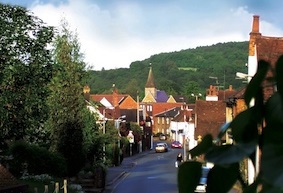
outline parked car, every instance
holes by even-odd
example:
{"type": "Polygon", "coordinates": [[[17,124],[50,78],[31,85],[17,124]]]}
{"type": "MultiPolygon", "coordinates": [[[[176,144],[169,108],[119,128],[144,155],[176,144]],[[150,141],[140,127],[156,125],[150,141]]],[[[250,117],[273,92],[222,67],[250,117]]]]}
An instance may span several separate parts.
{"type": "Polygon", "coordinates": [[[155,149],[155,151],[156,153],[161,152],[159,153],[164,152],[168,152],[168,147],[167,143],[157,143],[155,149]]]}
{"type": "Polygon", "coordinates": [[[195,190],[195,192],[206,192],[207,181],[207,177],[209,172],[211,168],[209,167],[207,167],[203,166],[202,169],[202,175],[200,179],[199,183],[195,190]]]}
{"type": "Polygon", "coordinates": [[[171,148],[182,148],[182,144],[178,141],[173,141],[171,145],[171,148]]]}
{"type": "Polygon", "coordinates": [[[160,134],[159,136],[159,140],[167,140],[167,138],[165,134],[160,134]]]}

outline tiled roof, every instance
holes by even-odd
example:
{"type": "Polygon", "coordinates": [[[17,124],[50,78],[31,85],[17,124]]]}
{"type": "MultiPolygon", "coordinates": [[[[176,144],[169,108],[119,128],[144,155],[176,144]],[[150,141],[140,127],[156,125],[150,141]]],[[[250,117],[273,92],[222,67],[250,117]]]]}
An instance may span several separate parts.
{"type": "Polygon", "coordinates": [[[178,114],[181,109],[181,107],[175,107],[164,111],[154,115],[157,117],[169,117],[173,118],[178,114]]]}
{"type": "Polygon", "coordinates": [[[255,52],[257,54],[256,57],[257,61],[264,60],[269,63],[270,63],[271,67],[267,73],[266,78],[262,85],[263,87],[264,100],[266,100],[273,94],[274,90],[274,83],[273,76],[274,78],[274,73],[273,73],[278,59],[283,53],[283,37],[278,37],[262,36],[262,35],[259,31],[259,16],[254,14],[253,18],[252,31],[250,32],[249,49],[249,56],[255,56],[255,52]]]}
{"type": "Polygon", "coordinates": [[[223,101],[209,101],[200,100],[196,101],[197,122],[197,127],[195,133],[196,136],[201,135],[199,136],[203,136],[209,133],[213,135],[213,137],[216,137],[219,132],[219,130],[220,126],[226,122],[226,103],[223,101]]]}
{"type": "Polygon", "coordinates": [[[192,119],[192,111],[182,110],[181,109],[178,115],[177,113],[177,116],[171,121],[180,122],[189,122],[190,120],[191,117],[192,119]]]}
{"type": "Polygon", "coordinates": [[[218,93],[218,100],[225,100],[232,96],[236,94],[238,92],[235,90],[219,90],[218,93]]]}
{"type": "Polygon", "coordinates": [[[283,37],[272,37],[262,36],[258,36],[258,37],[256,40],[256,46],[258,58],[258,62],[260,60],[265,60],[269,62],[274,69],[277,60],[283,53],[283,37]]]}
{"type": "Polygon", "coordinates": [[[177,107],[181,107],[182,104],[176,103],[168,103],[164,102],[166,103],[152,103],[152,108],[153,106],[152,110],[153,108],[152,113],[154,115],[159,114],[159,113],[167,111],[169,109],[171,109],[177,107]]]}
{"type": "MultiPolygon", "coordinates": [[[[91,94],[90,97],[90,99],[94,101],[99,102],[104,98],[108,101],[114,106],[113,102],[114,100],[113,94],[91,94]]],[[[120,103],[128,96],[130,95],[123,94],[119,94],[117,95],[118,101],[118,103],[120,103]]]]}

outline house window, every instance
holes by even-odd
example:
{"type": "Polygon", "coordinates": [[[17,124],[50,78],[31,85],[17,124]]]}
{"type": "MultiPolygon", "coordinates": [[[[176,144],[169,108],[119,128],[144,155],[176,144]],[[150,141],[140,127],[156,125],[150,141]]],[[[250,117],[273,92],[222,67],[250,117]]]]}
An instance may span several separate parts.
{"type": "Polygon", "coordinates": [[[164,117],[162,117],[162,124],[164,124],[164,117]]]}
{"type": "Polygon", "coordinates": [[[166,124],[169,124],[169,118],[167,116],[166,120],[166,124]]]}
{"type": "Polygon", "coordinates": [[[152,112],[152,105],[147,105],[147,110],[148,112],[152,112]]]}
{"type": "Polygon", "coordinates": [[[160,117],[157,118],[157,123],[160,124],[160,117]]]}

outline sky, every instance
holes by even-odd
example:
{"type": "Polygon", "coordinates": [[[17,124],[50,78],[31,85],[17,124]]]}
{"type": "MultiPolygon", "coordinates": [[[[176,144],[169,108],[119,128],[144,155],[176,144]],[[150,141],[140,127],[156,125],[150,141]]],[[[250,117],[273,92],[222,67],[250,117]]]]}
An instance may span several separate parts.
{"type": "Polygon", "coordinates": [[[84,60],[89,68],[95,70],[108,69],[129,68],[131,63],[135,61],[142,61],[154,55],[166,52],[172,52],[194,48],[201,46],[209,46],[218,43],[248,41],[252,25],[253,15],[260,15],[260,32],[265,36],[270,36],[283,37],[283,0],[0,0],[1,3],[15,5],[19,5],[25,7],[49,25],[58,27],[61,19],[65,18],[69,24],[72,31],[77,32],[79,41],[81,45],[81,52],[85,55],[84,60]]]}

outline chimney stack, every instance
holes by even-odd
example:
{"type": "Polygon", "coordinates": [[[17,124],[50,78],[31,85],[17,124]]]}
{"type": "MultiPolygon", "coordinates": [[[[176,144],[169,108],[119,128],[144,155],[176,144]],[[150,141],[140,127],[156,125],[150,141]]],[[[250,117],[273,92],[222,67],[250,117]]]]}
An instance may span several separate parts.
{"type": "Polygon", "coordinates": [[[259,33],[259,16],[258,15],[254,15],[253,17],[252,32],[250,33],[259,33]]]}

